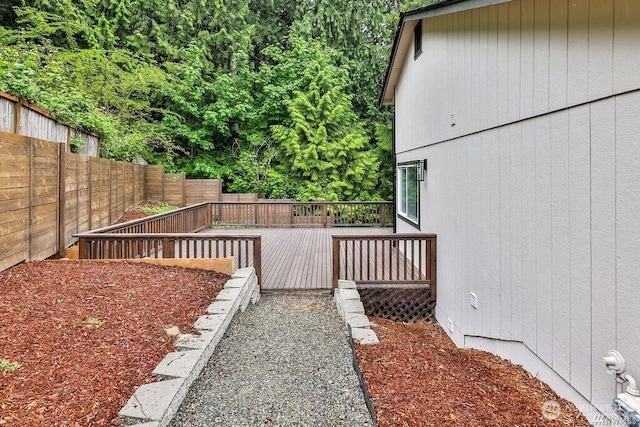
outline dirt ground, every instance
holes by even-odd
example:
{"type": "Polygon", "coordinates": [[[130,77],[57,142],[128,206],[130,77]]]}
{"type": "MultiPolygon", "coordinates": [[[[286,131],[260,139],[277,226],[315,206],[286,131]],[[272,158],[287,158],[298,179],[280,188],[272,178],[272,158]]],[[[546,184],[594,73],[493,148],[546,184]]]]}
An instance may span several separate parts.
{"type": "Polygon", "coordinates": [[[407,324],[392,322],[384,319],[370,318],[381,342],[379,345],[357,346],[357,357],[373,402],[379,427],[423,426],[591,426],[573,404],[561,398],[544,383],[533,377],[521,367],[513,364],[490,353],[471,349],[458,349],[439,325],[424,322],[407,324]]]}

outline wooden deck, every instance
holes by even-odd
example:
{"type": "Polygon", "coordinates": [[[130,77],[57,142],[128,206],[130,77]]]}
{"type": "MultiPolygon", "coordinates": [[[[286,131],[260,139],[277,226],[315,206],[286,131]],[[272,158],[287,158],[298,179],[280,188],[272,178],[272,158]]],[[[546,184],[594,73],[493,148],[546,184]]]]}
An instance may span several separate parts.
{"type": "Polygon", "coordinates": [[[310,289],[332,289],[332,245],[331,236],[340,234],[347,235],[389,235],[393,233],[393,228],[361,228],[334,228],[256,228],[226,229],[220,228],[208,229],[202,232],[217,235],[262,235],[262,281],[261,285],[263,290],[310,289]]]}

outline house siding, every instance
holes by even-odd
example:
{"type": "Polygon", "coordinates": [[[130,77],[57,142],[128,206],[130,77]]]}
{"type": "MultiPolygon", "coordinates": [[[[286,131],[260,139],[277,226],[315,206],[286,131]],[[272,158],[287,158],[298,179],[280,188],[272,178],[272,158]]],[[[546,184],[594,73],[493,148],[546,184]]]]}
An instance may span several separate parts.
{"type": "MultiPolygon", "coordinates": [[[[396,89],[396,141],[398,162],[428,158],[427,178],[421,185],[421,231],[438,234],[438,318],[444,326],[448,316],[454,323],[453,339],[464,346],[465,336],[520,342],[598,409],[609,406],[615,394],[615,383],[600,361],[609,349],[619,349],[626,359],[629,372],[640,380],[640,318],[638,314],[640,265],[640,120],[640,3],[636,0],[515,0],[508,3],[423,20],[423,54],[416,61],[408,54],[396,89]],[[469,291],[478,294],[478,310],[469,305],[469,291]]],[[[411,225],[398,221],[398,232],[416,232],[411,225]]]]}

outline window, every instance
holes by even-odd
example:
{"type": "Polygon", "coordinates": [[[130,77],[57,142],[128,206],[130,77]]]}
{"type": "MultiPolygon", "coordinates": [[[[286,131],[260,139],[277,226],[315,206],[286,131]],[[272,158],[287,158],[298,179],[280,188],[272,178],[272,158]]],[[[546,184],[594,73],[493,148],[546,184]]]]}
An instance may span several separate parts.
{"type": "Polygon", "coordinates": [[[419,181],[417,181],[417,169],[415,161],[410,163],[400,164],[398,167],[398,215],[403,219],[407,220],[415,225],[419,225],[419,181]]]}
{"type": "Polygon", "coordinates": [[[422,52],[422,20],[418,21],[415,27],[414,28],[414,59],[418,59],[417,58],[422,52]]]}

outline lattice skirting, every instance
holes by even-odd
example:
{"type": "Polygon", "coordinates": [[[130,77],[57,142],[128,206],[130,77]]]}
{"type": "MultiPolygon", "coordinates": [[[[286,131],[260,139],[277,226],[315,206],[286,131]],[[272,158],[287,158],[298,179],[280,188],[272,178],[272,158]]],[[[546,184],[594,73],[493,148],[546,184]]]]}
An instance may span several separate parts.
{"type": "Polygon", "coordinates": [[[413,322],[421,320],[430,321],[434,319],[434,314],[436,301],[432,299],[430,288],[407,289],[373,288],[358,289],[367,316],[379,317],[395,321],[406,322],[413,322]]]}

